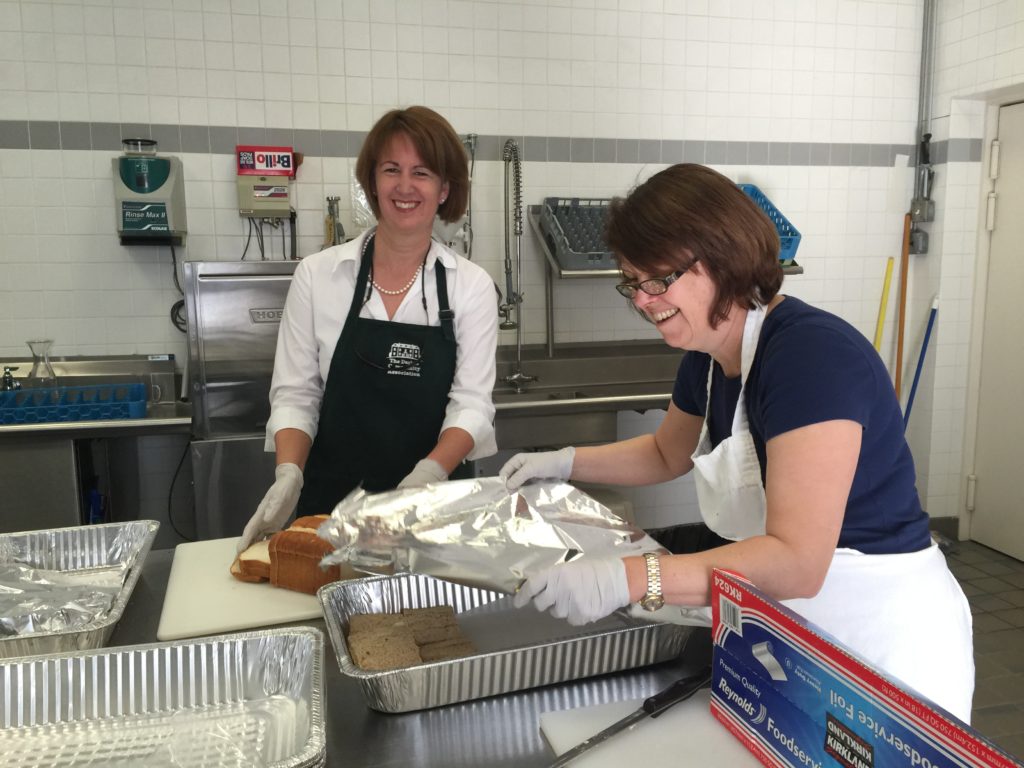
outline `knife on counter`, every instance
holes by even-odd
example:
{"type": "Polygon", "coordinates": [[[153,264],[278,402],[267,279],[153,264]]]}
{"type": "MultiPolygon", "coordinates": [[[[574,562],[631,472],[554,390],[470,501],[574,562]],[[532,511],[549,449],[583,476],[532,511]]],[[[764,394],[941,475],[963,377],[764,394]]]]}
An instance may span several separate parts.
{"type": "Polygon", "coordinates": [[[704,668],[695,674],[685,676],[661,691],[644,700],[640,708],[560,755],[549,768],[560,768],[570,763],[585,753],[617,734],[630,728],[647,717],[655,718],[674,705],[691,697],[699,690],[709,685],[711,681],[711,666],[704,668]]]}

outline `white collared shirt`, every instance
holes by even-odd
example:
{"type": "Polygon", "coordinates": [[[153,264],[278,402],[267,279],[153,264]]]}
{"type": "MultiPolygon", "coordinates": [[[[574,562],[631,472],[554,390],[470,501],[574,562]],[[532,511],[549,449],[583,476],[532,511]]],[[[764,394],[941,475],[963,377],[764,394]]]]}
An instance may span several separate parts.
{"type": "MultiPolygon", "coordinates": [[[[314,439],[317,433],[321,402],[332,359],[353,298],[365,234],[359,238],[306,257],[297,265],[287,297],[279,331],[270,396],[271,414],[266,427],[265,451],[275,451],[274,434],[282,428],[298,428],[314,439]]],[[[417,325],[439,326],[435,270],[438,262],[445,268],[457,346],[456,369],[441,431],[455,426],[468,432],[475,443],[467,458],[482,458],[496,452],[492,395],[496,375],[497,303],[493,281],[485,270],[450,250],[433,240],[426,259],[425,273],[408,291],[391,321],[417,325]],[[422,298],[425,285],[428,313],[424,311],[422,298]]],[[[370,299],[362,307],[359,317],[386,321],[390,320],[378,291],[371,291],[370,299]]]]}

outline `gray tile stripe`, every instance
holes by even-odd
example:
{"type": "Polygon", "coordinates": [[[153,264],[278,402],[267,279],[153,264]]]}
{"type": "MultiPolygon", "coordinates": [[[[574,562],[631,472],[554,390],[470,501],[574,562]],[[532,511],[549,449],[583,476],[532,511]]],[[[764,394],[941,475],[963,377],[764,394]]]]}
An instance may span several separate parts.
{"type": "MultiPolygon", "coordinates": [[[[600,163],[661,163],[694,162],[715,165],[844,166],[893,166],[897,155],[913,155],[914,147],[902,144],[700,141],[516,136],[525,161],[600,163]]],[[[348,131],[154,124],[131,124],[37,121],[0,121],[0,149],[55,149],[119,151],[122,137],[156,138],[160,151],[232,154],[237,144],[289,145],[309,156],[356,157],[366,132],[348,131]]],[[[953,139],[934,143],[931,148],[932,164],[981,161],[982,139],[953,139]]],[[[477,160],[499,160],[506,136],[478,136],[477,160]]]]}

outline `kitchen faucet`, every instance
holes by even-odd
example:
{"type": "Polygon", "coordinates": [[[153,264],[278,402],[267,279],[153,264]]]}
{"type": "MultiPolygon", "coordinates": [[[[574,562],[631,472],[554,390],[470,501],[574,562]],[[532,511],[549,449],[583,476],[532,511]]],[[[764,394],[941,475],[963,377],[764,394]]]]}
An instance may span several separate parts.
{"type": "Polygon", "coordinates": [[[504,188],[504,230],[505,250],[504,267],[506,282],[505,301],[499,304],[498,310],[502,318],[499,325],[502,330],[516,330],[516,357],[514,372],[502,378],[504,382],[513,386],[517,394],[523,392],[526,384],[538,378],[522,372],[522,328],[521,307],[524,296],[521,292],[522,276],[521,243],[523,228],[521,163],[518,146],[514,138],[508,138],[504,144],[502,157],[504,162],[505,183],[504,188]],[[510,218],[513,226],[512,231],[515,238],[515,265],[516,279],[513,287],[513,260],[510,233],[510,218]],[[512,173],[513,203],[509,204],[510,164],[512,173]]]}
{"type": "Polygon", "coordinates": [[[16,390],[21,388],[20,382],[14,381],[13,372],[18,367],[4,366],[3,369],[2,380],[0,380],[0,391],[7,391],[16,390]]]}

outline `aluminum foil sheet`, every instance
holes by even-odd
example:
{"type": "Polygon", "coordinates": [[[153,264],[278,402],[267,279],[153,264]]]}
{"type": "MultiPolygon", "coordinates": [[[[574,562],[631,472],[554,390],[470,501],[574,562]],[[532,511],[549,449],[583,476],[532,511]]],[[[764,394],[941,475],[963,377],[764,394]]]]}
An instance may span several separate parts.
{"type": "Polygon", "coordinates": [[[5,768],[47,765],[55,768],[101,765],[116,768],[145,765],[149,768],[271,766],[275,768],[302,768],[325,765],[326,747],[323,714],[323,635],[314,628],[298,627],[82,653],[15,659],[0,663],[0,750],[5,768]]]}
{"type": "Polygon", "coordinates": [[[122,586],[128,568],[124,565],[71,573],[38,569],[15,563],[0,562],[0,636],[26,635],[80,630],[105,616],[111,608],[122,586]]]}
{"type": "Polygon", "coordinates": [[[37,531],[0,535],[0,657],[5,657],[97,648],[106,642],[121,616],[138,578],[159,526],[155,521],[132,522],[37,531]]]}
{"type": "Polygon", "coordinates": [[[510,597],[497,591],[480,589],[422,575],[404,574],[336,582],[321,588],[318,593],[329,634],[341,672],[357,681],[369,708],[384,712],[410,712],[638,667],[675,658],[680,655],[693,628],[672,624],[655,624],[618,613],[581,629],[541,612],[512,609],[510,597]],[[460,628],[478,650],[471,656],[385,671],[368,671],[356,666],[349,655],[346,639],[350,617],[359,613],[394,613],[406,608],[432,607],[439,605],[452,605],[460,628]]]}
{"type": "Polygon", "coordinates": [[[642,530],[620,519],[599,502],[567,483],[545,482],[528,484],[511,493],[498,477],[490,477],[441,483],[377,494],[356,490],[339,503],[318,533],[335,547],[335,552],[324,558],[324,564],[346,562],[371,573],[387,566],[397,571],[429,575],[474,587],[513,593],[526,575],[584,556],[607,555],[625,556],[661,548],[642,530]]]}

